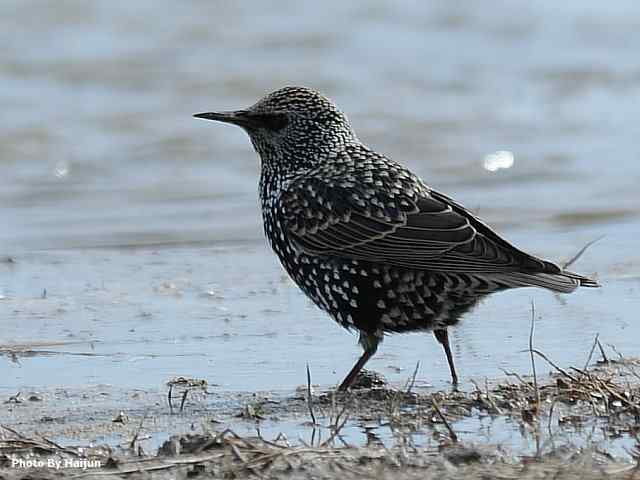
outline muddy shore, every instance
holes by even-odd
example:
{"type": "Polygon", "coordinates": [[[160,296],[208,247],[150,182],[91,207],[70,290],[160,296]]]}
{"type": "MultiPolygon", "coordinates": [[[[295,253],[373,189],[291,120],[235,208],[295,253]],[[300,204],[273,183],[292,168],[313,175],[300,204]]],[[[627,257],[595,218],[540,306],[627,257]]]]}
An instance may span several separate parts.
{"type": "Polygon", "coordinates": [[[287,395],[261,393],[222,395],[211,392],[205,382],[178,377],[168,384],[162,398],[157,393],[132,390],[127,393],[138,406],[119,411],[116,398],[108,409],[97,398],[111,395],[107,386],[76,391],[22,392],[4,400],[4,409],[11,413],[12,423],[3,423],[0,444],[0,462],[3,478],[48,478],[105,476],[122,479],[141,474],[147,478],[192,478],[198,475],[229,478],[332,478],[339,474],[343,478],[466,478],[470,476],[500,478],[536,478],[559,475],[563,478],[634,478],[640,456],[640,361],[626,358],[594,358],[589,368],[561,367],[539,352],[539,367],[550,366],[554,373],[535,378],[510,371],[505,379],[458,390],[427,391],[416,386],[413,375],[402,385],[390,386],[378,375],[368,373],[351,393],[338,395],[333,391],[315,391],[311,383],[287,395]],[[477,433],[470,437],[464,425],[484,419],[511,424],[532,447],[526,451],[495,441],[482,442],[477,433]],[[360,430],[360,437],[349,431],[360,430]]]}

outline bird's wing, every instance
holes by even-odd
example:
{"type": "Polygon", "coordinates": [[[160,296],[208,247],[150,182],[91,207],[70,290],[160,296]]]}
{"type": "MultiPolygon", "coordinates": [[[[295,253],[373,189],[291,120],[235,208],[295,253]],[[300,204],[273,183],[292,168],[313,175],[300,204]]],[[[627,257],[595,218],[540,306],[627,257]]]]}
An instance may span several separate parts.
{"type": "Polygon", "coordinates": [[[434,190],[430,190],[430,196],[450,206],[455,213],[465,217],[476,232],[473,241],[452,250],[433,263],[434,267],[452,271],[481,272],[494,272],[517,271],[535,274],[540,273],[558,274],[562,271],[557,265],[533,256],[522,251],[500,236],[486,224],[463,206],[447,196],[434,190]]]}
{"type": "Polygon", "coordinates": [[[285,219],[285,226],[299,252],[311,255],[333,255],[349,258],[390,264],[402,267],[458,272],[503,272],[524,271],[533,272],[560,271],[556,266],[521,252],[499,236],[462,206],[445,196],[428,188],[415,176],[399,169],[390,172],[386,169],[379,172],[368,172],[366,178],[348,175],[333,179],[320,176],[305,176],[291,182],[281,196],[279,206],[285,219]]]}

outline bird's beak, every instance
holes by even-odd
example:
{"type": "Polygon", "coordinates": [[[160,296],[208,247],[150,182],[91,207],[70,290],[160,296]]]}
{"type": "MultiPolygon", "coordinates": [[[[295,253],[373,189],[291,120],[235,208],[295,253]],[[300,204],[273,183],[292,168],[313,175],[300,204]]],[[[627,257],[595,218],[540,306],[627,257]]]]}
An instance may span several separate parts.
{"type": "Polygon", "coordinates": [[[248,114],[248,110],[239,110],[235,111],[215,112],[210,112],[194,114],[193,117],[233,124],[245,128],[253,126],[255,123],[248,114]]]}

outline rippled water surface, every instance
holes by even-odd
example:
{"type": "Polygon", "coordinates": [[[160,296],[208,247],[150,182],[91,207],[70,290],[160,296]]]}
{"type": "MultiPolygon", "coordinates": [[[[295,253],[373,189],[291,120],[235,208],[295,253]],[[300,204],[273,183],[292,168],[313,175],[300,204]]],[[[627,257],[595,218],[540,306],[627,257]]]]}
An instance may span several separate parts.
{"type": "MultiPolygon", "coordinates": [[[[288,83],[319,88],[346,110],[361,140],[411,167],[429,183],[467,205],[519,246],[555,261],[567,260],[588,241],[603,236],[572,268],[600,279],[604,287],[561,297],[543,291],[521,290],[495,295],[473,311],[451,335],[462,381],[503,376],[502,369],[528,372],[527,346],[531,300],[536,308],[536,346],[562,365],[583,365],[595,335],[627,355],[639,355],[640,221],[640,65],[640,6],[635,2],[410,2],[243,2],[40,2],[24,0],[0,3],[0,101],[3,110],[0,122],[0,308],[2,345],[26,344],[47,354],[0,359],[1,392],[8,395],[23,387],[96,384],[158,388],[173,375],[197,376],[227,391],[290,390],[305,382],[305,363],[310,364],[315,384],[337,384],[360,352],[355,337],[340,329],[308,302],[288,280],[264,242],[257,202],[258,161],[243,131],[190,118],[195,112],[248,106],[265,93],[288,83]],[[511,152],[514,161],[493,162],[498,151],[511,152]]],[[[441,347],[427,334],[388,337],[370,366],[395,382],[405,381],[420,360],[419,380],[444,388],[449,374],[441,347]]]]}

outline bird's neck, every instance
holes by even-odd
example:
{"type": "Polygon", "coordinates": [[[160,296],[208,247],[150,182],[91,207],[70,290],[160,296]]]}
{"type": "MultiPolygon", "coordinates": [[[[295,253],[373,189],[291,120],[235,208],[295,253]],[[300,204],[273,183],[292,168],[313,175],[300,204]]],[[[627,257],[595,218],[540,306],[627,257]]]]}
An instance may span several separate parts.
{"type": "Polygon", "coordinates": [[[290,275],[294,274],[293,266],[285,254],[288,248],[288,236],[282,221],[279,201],[281,194],[287,187],[287,184],[295,177],[290,177],[288,173],[275,172],[263,166],[260,179],[259,190],[263,222],[264,233],[271,247],[277,255],[285,269],[290,275]]]}
{"type": "Polygon", "coordinates": [[[287,175],[269,168],[266,168],[264,164],[262,166],[259,187],[259,193],[261,202],[264,208],[267,204],[275,201],[289,179],[287,175]]]}

